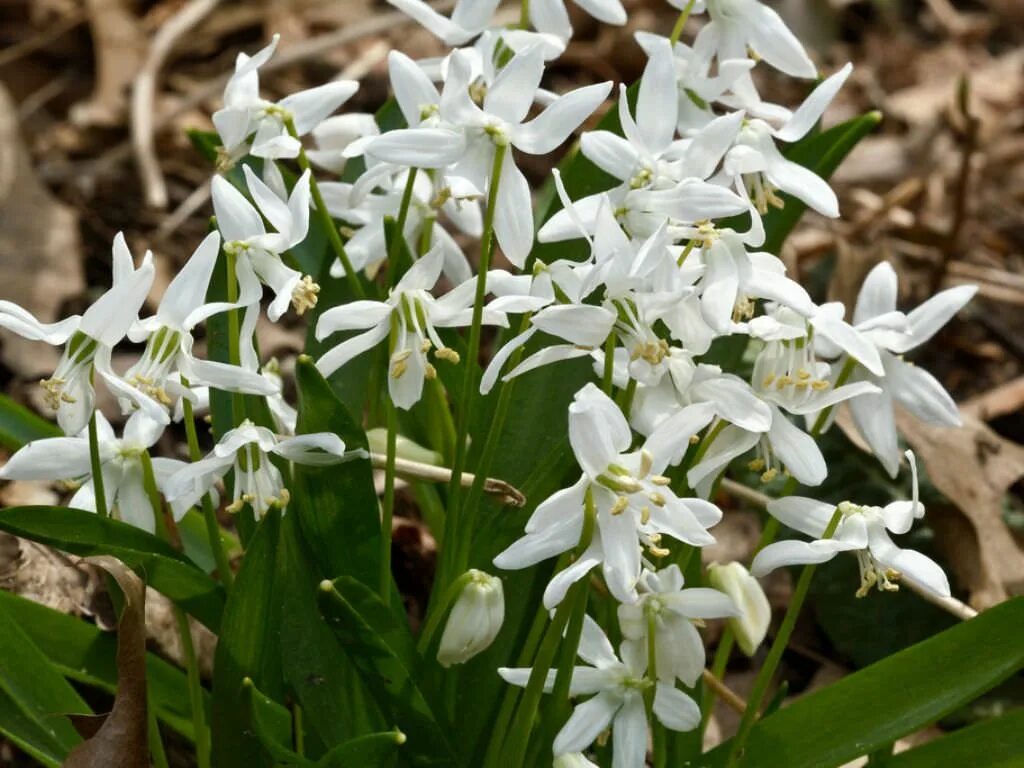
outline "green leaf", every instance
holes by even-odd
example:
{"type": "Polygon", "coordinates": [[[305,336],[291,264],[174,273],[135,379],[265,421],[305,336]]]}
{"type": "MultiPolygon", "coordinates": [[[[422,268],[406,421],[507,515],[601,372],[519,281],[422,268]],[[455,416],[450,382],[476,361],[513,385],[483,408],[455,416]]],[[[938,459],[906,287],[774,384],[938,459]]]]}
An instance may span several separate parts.
{"type": "Polygon", "coordinates": [[[280,666],[279,635],[280,605],[285,596],[278,589],[278,556],[281,513],[273,507],[256,528],[225,607],[222,626],[215,657],[213,689],[211,762],[219,768],[250,768],[266,764],[258,739],[246,728],[247,718],[241,704],[243,682],[247,677],[275,700],[284,700],[284,687],[280,666]]]}
{"type": "MultiPolygon", "coordinates": [[[[963,623],[802,698],[759,722],[752,730],[740,766],[763,768],[833,768],[877,749],[942,718],[1024,668],[1024,598],[1018,597],[989,609],[976,618],[963,623]]],[[[723,766],[731,744],[727,743],[707,754],[702,765],[723,766]]]]}
{"type": "MultiPolygon", "coordinates": [[[[281,595],[288,595],[281,603],[280,628],[280,647],[282,671],[291,693],[302,707],[304,724],[326,746],[334,745],[387,726],[379,716],[376,704],[367,691],[348,654],[322,619],[316,597],[317,586],[324,577],[315,570],[313,558],[299,528],[298,517],[291,508],[282,521],[278,559],[281,595]]],[[[309,743],[309,754],[318,753],[309,743]]]]}
{"type": "Polygon", "coordinates": [[[1019,768],[1024,754],[1024,709],[1018,709],[999,717],[965,728],[887,759],[884,763],[885,768],[933,768],[937,766],[969,766],[973,768],[1019,768]]]}
{"type": "Polygon", "coordinates": [[[86,511],[61,507],[29,506],[8,508],[0,511],[0,530],[82,556],[106,554],[118,558],[131,568],[139,570],[149,585],[175,602],[214,632],[218,631],[225,598],[222,586],[166,542],[129,524],[86,511]]]}
{"type": "Polygon", "coordinates": [[[414,670],[419,666],[420,660],[414,641],[403,613],[401,618],[397,617],[394,611],[383,603],[377,593],[362,583],[350,577],[340,577],[334,581],[334,587],[380,638],[394,653],[407,669],[414,670]]]}
{"type": "Polygon", "coordinates": [[[0,445],[10,451],[16,451],[28,442],[39,439],[62,436],[61,430],[53,424],[43,419],[31,411],[5,396],[0,395],[0,445]]]}
{"type": "Polygon", "coordinates": [[[323,616],[343,647],[351,649],[353,660],[382,710],[408,735],[407,746],[403,753],[410,763],[417,766],[452,765],[455,760],[451,748],[431,709],[413,680],[412,671],[407,668],[396,653],[330,582],[324,582],[320,587],[319,602],[323,616]]]}
{"type": "MultiPolygon", "coordinates": [[[[25,632],[56,669],[67,678],[111,693],[115,692],[117,684],[116,635],[102,631],[92,624],[10,593],[0,590],[0,609],[25,632]]],[[[151,701],[159,718],[188,739],[194,739],[186,678],[183,672],[153,654],[147,653],[147,683],[151,701]]],[[[204,690],[204,698],[208,701],[208,696],[204,690]]]]}
{"type": "Polygon", "coordinates": [[[350,766],[373,766],[377,768],[388,765],[397,754],[400,748],[406,741],[405,735],[400,730],[396,730],[363,736],[340,745],[331,750],[315,764],[320,768],[350,768],[350,766]]]}
{"type": "MultiPolygon", "coordinates": [[[[304,537],[311,549],[320,573],[325,577],[352,576],[369,585],[378,584],[380,563],[380,519],[369,459],[358,459],[324,468],[295,464],[293,476],[294,495],[290,511],[299,517],[304,537]]],[[[297,362],[296,371],[299,399],[298,434],[325,431],[336,433],[344,442],[348,450],[368,449],[365,434],[335,395],[310,358],[303,356],[297,362]]]]}
{"type": "Polygon", "coordinates": [[[0,606],[0,692],[4,695],[0,706],[0,731],[30,754],[46,762],[56,758],[58,763],[81,739],[66,715],[91,713],[89,707],[19,625],[0,606]]]}
{"type": "Polygon", "coordinates": [[[292,748],[292,719],[289,711],[260,692],[249,678],[244,678],[242,686],[243,707],[249,717],[249,725],[275,766],[311,766],[312,762],[297,754],[292,748]]]}

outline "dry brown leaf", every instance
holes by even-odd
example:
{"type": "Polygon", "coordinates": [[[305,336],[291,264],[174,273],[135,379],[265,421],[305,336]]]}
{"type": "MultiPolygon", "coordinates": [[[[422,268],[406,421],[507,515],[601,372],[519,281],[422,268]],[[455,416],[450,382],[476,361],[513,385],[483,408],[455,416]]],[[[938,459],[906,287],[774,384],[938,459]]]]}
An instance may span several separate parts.
{"type": "Polygon", "coordinates": [[[969,590],[971,605],[979,609],[988,607],[1024,590],[1024,556],[1003,519],[1003,498],[1009,488],[1024,475],[1024,447],[1005,439],[971,415],[963,413],[964,426],[956,430],[925,424],[901,411],[897,416],[897,426],[927,469],[930,480],[958,509],[963,518],[943,514],[941,509],[933,511],[931,518],[940,532],[939,540],[960,580],[969,590]],[[950,535],[962,530],[966,535],[950,535]]]}
{"type": "MultiPolygon", "coordinates": [[[[146,768],[149,764],[147,724],[145,596],[145,588],[142,580],[119,560],[108,556],[96,556],[83,561],[101,567],[116,580],[124,595],[124,606],[118,626],[118,646],[117,657],[118,679],[117,692],[112,710],[92,736],[71,751],[64,763],[64,768],[108,768],[115,765],[127,768],[146,768]]],[[[90,717],[82,726],[89,727],[100,721],[90,717]]]]}
{"type": "MultiPolygon", "coordinates": [[[[16,108],[6,90],[0,85],[0,261],[3,265],[4,280],[0,292],[0,298],[15,301],[45,322],[55,321],[63,301],[84,291],[77,216],[71,210],[58,202],[38,180],[20,136],[16,108]]],[[[56,352],[45,345],[21,339],[13,334],[3,334],[3,362],[21,376],[32,377],[51,372],[57,360],[56,352]]]]}

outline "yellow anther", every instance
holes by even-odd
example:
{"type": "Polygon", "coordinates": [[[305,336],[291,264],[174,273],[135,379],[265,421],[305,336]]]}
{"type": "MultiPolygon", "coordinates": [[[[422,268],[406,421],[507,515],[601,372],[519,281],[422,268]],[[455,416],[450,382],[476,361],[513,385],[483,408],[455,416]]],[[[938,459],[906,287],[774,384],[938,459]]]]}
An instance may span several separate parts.
{"type": "Polygon", "coordinates": [[[293,290],[291,300],[292,305],[299,316],[303,315],[306,311],[314,308],[317,304],[320,287],[309,275],[305,275],[296,286],[293,290]]]}
{"type": "Polygon", "coordinates": [[[811,378],[812,374],[805,369],[801,368],[797,372],[798,378],[802,380],[811,378]]]}
{"type": "Polygon", "coordinates": [[[769,373],[764,379],[762,383],[762,388],[766,388],[770,386],[775,379],[775,374],[769,373]]]}
{"type": "Polygon", "coordinates": [[[699,443],[700,439],[698,435],[692,435],[689,439],[688,441],[690,445],[695,445],[699,443]]]}
{"type": "Polygon", "coordinates": [[[660,547],[656,546],[652,544],[648,548],[649,552],[656,557],[664,557],[670,555],[670,550],[660,547]]]}
{"type": "Polygon", "coordinates": [[[653,456],[649,451],[641,449],[641,455],[639,473],[639,478],[645,478],[648,474],[653,464],[653,456]]]}
{"type": "Polygon", "coordinates": [[[610,515],[618,515],[624,512],[629,507],[629,501],[627,497],[619,495],[610,510],[610,515]]]}
{"type": "Polygon", "coordinates": [[[659,486],[667,486],[671,484],[671,479],[665,476],[661,475],[652,475],[649,479],[652,484],[659,486]]]}
{"type": "Polygon", "coordinates": [[[437,372],[435,367],[429,363],[425,363],[425,369],[424,374],[425,378],[429,380],[433,380],[437,378],[437,372]]]}
{"type": "Polygon", "coordinates": [[[646,497],[654,504],[659,507],[665,507],[666,501],[663,495],[659,493],[655,492],[649,492],[646,497]]]}
{"type": "Polygon", "coordinates": [[[763,458],[757,458],[748,462],[747,467],[750,471],[759,472],[763,471],[765,467],[765,462],[763,458]]]}
{"type": "Polygon", "coordinates": [[[436,350],[435,355],[438,358],[457,365],[460,361],[460,355],[453,349],[445,347],[442,347],[436,350]]]}
{"type": "Polygon", "coordinates": [[[646,524],[649,522],[651,513],[650,508],[646,506],[643,506],[640,511],[641,515],[640,516],[641,524],[646,524]]]}
{"type": "Polygon", "coordinates": [[[778,474],[778,469],[772,468],[767,470],[761,475],[760,479],[762,483],[768,483],[775,479],[778,474]]]}
{"type": "Polygon", "coordinates": [[[776,381],[775,385],[777,390],[781,390],[793,383],[793,379],[789,375],[784,375],[779,377],[776,381]]]}
{"type": "Polygon", "coordinates": [[[399,379],[406,372],[408,365],[405,359],[395,361],[391,369],[391,376],[395,379],[399,379]]]}
{"type": "Polygon", "coordinates": [[[831,385],[829,381],[819,379],[812,382],[811,387],[816,391],[823,391],[829,389],[831,385]]]}
{"type": "Polygon", "coordinates": [[[428,353],[432,347],[432,342],[428,339],[424,339],[421,344],[420,347],[421,352],[428,353]]]}

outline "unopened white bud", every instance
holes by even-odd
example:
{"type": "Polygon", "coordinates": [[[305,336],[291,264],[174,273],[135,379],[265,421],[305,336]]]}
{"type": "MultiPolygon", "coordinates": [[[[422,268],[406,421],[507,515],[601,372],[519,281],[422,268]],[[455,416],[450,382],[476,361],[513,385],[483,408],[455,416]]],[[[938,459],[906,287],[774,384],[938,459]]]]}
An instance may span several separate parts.
{"type": "Polygon", "coordinates": [[[478,570],[472,569],[466,573],[467,581],[451,610],[441,639],[437,656],[438,662],[446,668],[453,664],[463,663],[489,647],[497,635],[503,623],[505,609],[502,583],[500,579],[478,570]]]}
{"type": "MultiPolygon", "coordinates": [[[[396,454],[398,458],[425,464],[439,466],[443,464],[443,459],[441,455],[399,434],[396,439],[396,454]]],[[[370,450],[375,453],[384,454],[387,450],[387,430],[383,428],[374,428],[367,431],[367,438],[370,450]]]]}
{"type": "Polygon", "coordinates": [[[711,586],[729,595],[740,611],[740,616],[727,619],[741,650],[748,656],[753,656],[765,637],[771,620],[771,608],[763,589],[757,579],[752,576],[743,565],[736,561],[725,565],[713,564],[709,567],[709,581],[711,586]]]}

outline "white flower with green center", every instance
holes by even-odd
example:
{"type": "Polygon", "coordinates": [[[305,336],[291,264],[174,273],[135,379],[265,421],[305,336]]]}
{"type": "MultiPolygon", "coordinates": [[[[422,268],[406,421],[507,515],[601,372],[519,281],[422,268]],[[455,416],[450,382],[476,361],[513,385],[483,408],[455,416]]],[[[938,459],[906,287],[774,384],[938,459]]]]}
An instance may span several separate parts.
{"type": "Polygon", "coordinates": [[[924,507],[918,500],[918,485],[916,463],[912,452],[907,451],[906,455],[911,466],[913,489],[911,501],[895,501],[883,507],[858,505],[847,501],[836,506],[805,497],[790,497],[774,500],[768,505],[768,512],[785,525],[817,540],[809,542],[794,540],[776,542],[767,546],[758,553],[751,566],[751,573],[758,578],[782,566],[826,562],[840,552],[853,552],[857,557],[860,568],[861,584],[856,594],[862,598],[874,587],[881,591],[897,591],[900,577],[905,576],[937,596],[950,597],[950,590],[947,578],[939,565],[922,553],[898,547],[891,539],[889,533],[904,534],[909,531],[914,520],[924,516],[924,507]],[[837,509],[842,517],[832,538],[822,539],[837,509]]]}
{"type": "Polygon", "coordinates": [[[618,607],[618,615],[624,641],[646,649],[653,630],[658,681],[672,685],[677,678],[689,687],[693,687],[702,674],[705,664],[705,647],[696,626],[704,620],[739,616],[739,612],[730,597],[718,590],[705,588],[684,588],[684,578],[678,566],[674,564],[656,572],[645,570],[639,582],[639,599],[633,604],[623,604],[618,607]]]}
{"type": "Polygon", "coordinates": [[[695,405],[667,422],[646,440],[641,450],[628,452],[633,440],[628,423],[613,401],[591,383],[577,393],[569,409],[569,439],[584,476],[574,485],[556,493],[540,504],[526,524],[526,534],[493,559],[496,566],[510,571],[525,568],[577,547],[586,527],[594,530],[591,541],[580,556],[552,579],[544,593],[544,604],[548,609],[560,604],[570,586],[600,565],[610,591],[620,603],[637,600],[637,584],[641,574],[644,546],[655,556],[667,555],[661,538],[666,535],[691,546],[702,547],[715,541],[707,529],[721,520],[721,510],[705,500],[678,497],[669,486],[669,479],[661,474],[674,456],[681,456],[692,435],[712,420],[713,408],[695,405]]]}
{"type": "Polygon", "coordinates": [[[292,304],[299,315],[316,305],[319,286],[309,277],[285,264],[282,257],[285,252],[304,241],[308,232],[310,209],[310,172],[306,172],[298,179],[286,203],[245,165],[244,172],[248,189],[256,205],[249,202],[241,192],[220,175],[212,179],[212,198],[225,253],[233,256],[239,287],[238,306],[251,306],[259,301],[262,293],[261,283],[271,288],[276,296],[267,309],[267,317],[275,323],[292,304]],[[264,216],[277,231],[268,232],[264,224],[264,216]]]}
{"type": "MultiPolygon", "coordinates": [[[[97,430],[100,464],[108,514],[151,533],[156,529],[152,507],[144,486],[144,476],[141,455],[152,447],[163,434],[165,426],[138,411],[127,420],[122,437],[118,438],[104,416],[97,411],[97,430]]],[[[69,507],[97,512],[88,436],[84,432],[76,436],[40,439],[29,443],[14,454],[0,471],[0,480],[70,480],[81,485],[69,502],[69,507]]],[[[183,464],[179,461],[157,457],[151,460],[158,489],[163,486],[169,476],[183,464]]],[[[185,509],[176,510],[175,518],[179,520],[185,509]]]]}
{"type": "Polygon", "coordinates": [[[184,466],[167,479],[164,488],[165,496],[174,509],[183,511],[195,505],[230,470],[234,470],[234,485],[232,501],[227,507],[227,512],[238,513],[248,504],[258,520],[272,507],[286,508],[291,496],[284,486],[283,479],[270,457],[277,456],[285,460],[312,466],[325,466],[368,456],[364,450],[346,451],[344,443],[336,434],[324,432],[282,438],[246,419],[240,426],[225,433],[209,455],[201,460],[184,466]]]}
{"type": "MultiPolygon", "coordinates": [[[[459,363],[459,353],[444,344],[436,328],[468,326],[472,320],[475,280],[466,281],[438,299],[429,292],[437,282],[444,264],[444,253],[441,245],[436,245],[413,265],[391,291],[386,301],[361,300],[331,308],[322,314],[316,326],[316,336],[319,341],[339,331],[361,330],[365,331],[342,342],[324,354],[316,364],[322,375],[328,376],[357,356],[369,350],[385,339],[389,339],[388,390],[392,400],[399,408],[408,409],[421,399],[425,380],[436,377],[436,370],[427,357],[432,348],[436,358],[452,363],[459,363]]],[[[508,326],[506,314],[485,309],[482,318],[483,324],[508,326]]]]}
{"type": "MultiPolygon", "coordinates": [[[[645,649],[633,644],[624,643],[621,648],[621,661],[601,628],[591,617],[585,616],[578,651],[579,657],[587,664],[573,667],[569,691],[572,696],[593,695],[590,699],[576,706],[571,716],[554,739],[553,752],[556,759],[585,751],[610,725],[613,739],[612,768],[644,768],[648,742],[648,728],[644,698],[646,692],[653,687],[653,714],[664,727],[676,731],[690,731],[700,724],[700,710],[692,698],[669,684],[652,680],[647,675],[647,661],[645,649]]],[[[510,684],[525,687],[532,671],[528,668],[498,668],[499,675],[510,684]]],[[[545,690],[551,692],[557,672],[551,670],[545,682],[545,690]]]]}
{"type": "Polygon", "coordinates": [[[279,38],[276,34],[269,44],[251,57],[241,52],[236,59],[235,70],[225,89],[222,108],[213,114],[212,119],[222,141],[221,167],[225,170],[248,152],[260,158],[293,158],[299,155],[302,143],[288,131],[289,122],[299,137],[312,131],[358,91],[358,82],[348,80],[336,81],[292,94],[275,103],[261,98],[259,94],[259,70],[275,52],[279,38]],[[251,135],[251,147],[247,144],[251,135]]]}
{"type": "Polygon", "coordinates": [[[187,378],[190,385],[212,386],[222,390],[260,395],[273,395],[280,390],[258,373],[241,367],[196,358],[192,353],[194,327],[213,315],[238,306],[224,302],[206,302],[205,298],[219,250],[220,238],[217,232],[207,235],[186,264],[168,286],[155,315],[135,324],[128,332],[129,338],[135,343],[147,342],[141,358],[124,374],[124,382],[166,406],[170,406],[175,396],[194,398],[190,388],[181,384],[181,376],[187,378]]]}
{"type": "Polygon", "coordinates": [[[85,428],[94,411],[95,395],[93,384],[94,373],[98,373],[103,381],[115,394],[129,399],[156,421],[166,424],[169,418],[162,405],[140,391],[125,385],[113,371],[110,363],[113,347],[121,341],[134,323],[151,287],[154,277],[152,254],[147,251],[139,268],[135,269],[133,259],[122,234],[118,233],[114,240],[112,255],[113,273],[112,287],[97,299],[81,317],[73,316],[57,323],[41,323],[30,313],[12,302],[0,301],[0,325],[29,340],[42,341],[55,346],[65,344],[64,352],[52,376],[40,382],[46,393],[46,404],[56,412],[57,420],[66,435],[76,435],[85,428]]]}

